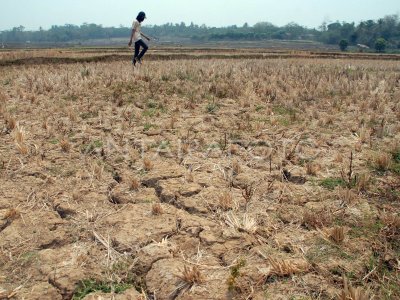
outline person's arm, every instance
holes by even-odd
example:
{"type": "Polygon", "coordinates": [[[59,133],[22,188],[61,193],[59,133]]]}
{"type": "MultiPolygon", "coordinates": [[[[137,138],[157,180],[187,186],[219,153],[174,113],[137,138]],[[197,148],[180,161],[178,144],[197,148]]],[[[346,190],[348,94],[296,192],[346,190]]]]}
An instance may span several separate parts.
{"type": "Polygon", "coordinates": [[[151,40],[151,38],[147,36],[142,32],[141,35],[144,37],[149,41],[151,40]]]}

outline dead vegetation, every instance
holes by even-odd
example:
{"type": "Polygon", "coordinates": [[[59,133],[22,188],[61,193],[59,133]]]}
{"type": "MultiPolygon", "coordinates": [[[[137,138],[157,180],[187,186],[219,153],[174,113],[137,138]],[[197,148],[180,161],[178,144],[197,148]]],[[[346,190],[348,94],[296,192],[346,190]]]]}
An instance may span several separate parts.
{"type": "MultiPolygon", "coordinates": [[[[82,281],[100,288],[119,288],[123,294],[132,287],[150,299],[167,299],[173,295],[197,299],[224,298],[229,292],[239,299],[275,298],[330,299],[399,299],[399,208],[400,140],[399,108],[400,82],[398,65],[390,61],[358,61],[294,59],[209,59],[145,61],[139,72],[135,72],[124,62],[93,62],[73,64],[1,67],[0,80],[0,293],[24,298],[41,299],[36,291],[46,290],[52,299],[69,299],[76,295],[82,281]],[[344,274],[356,287],[340,279],[344,274]]],[[[203,55],[204,50],[194,51],[193,55],[203,55]]],[[[50,52],[50,56],[60,57],[60,53],[50,52]]],[[[76,53],[76,57],[85,57],[86,53],[76,53]]]]}

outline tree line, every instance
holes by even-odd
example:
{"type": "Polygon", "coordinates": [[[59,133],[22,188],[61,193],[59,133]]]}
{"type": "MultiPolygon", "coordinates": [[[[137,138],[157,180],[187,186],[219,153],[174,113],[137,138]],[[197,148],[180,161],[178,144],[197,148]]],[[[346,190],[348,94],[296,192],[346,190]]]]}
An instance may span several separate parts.
{"type": "MultiPolygon", "coordinates": [[[[164,40],[173,39],[184,39],[196,42],[235,40],[249,41],[270,40],[311,40],[333,45],[339,45],[343,51],[350,45],[361,44],[375,49],[378,41],[384,43],[384,48],[395,49],[400,49],[400,23],[398,15],[390,15],[379,19],[363,21],[358,24],[338,21],[330,23],[325,22],[317,29],[311,29],[295,23],[290,23],[284,26],[276,26],[268,22],[260,22],[251,27],[246,23],[241,26],[215,27],[209,27],[205,25],[199,25],[192,23],[187,25],[183,22],[174,24],[170,23],[159,25],[144,26],[143,30],[150,35],[164,40]]],[[[9,43],[71,43],[94,39],[128,38],[131,29],[125,26],[115,27],[105,27],[101,25],[85,23],[81,25],[66,24],[61,26],[52,25],[50,29],[46,30],[27,31],[23,26],[16,27],[0,32],[0,41],[3,45],[9,43]]]]}

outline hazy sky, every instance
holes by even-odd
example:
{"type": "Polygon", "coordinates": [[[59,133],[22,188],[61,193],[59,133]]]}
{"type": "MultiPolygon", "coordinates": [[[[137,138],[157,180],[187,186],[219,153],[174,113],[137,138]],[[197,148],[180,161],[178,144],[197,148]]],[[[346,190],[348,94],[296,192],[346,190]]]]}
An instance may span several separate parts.
{"type": "Polygon", "coordinates": [[[41,26],[46,30],[52,25],[74,24],[80,26],[83,22],[101,24],[105,26],[130,26],[132,21],[140,10],[145,11],[148,17],[145,24],[163,24],[168,22],[177,23],[183,21],[187,23],[205,24],[211,26],[241,25],[247,22],[252,25],[260,21],[267,21],[280,26],[293,22],[310,27],[317,27],[324,21],[357,21],[372,19],[377,19],[386,15],[400,13],[400,0],[140,0],[4,0],[0,0],[0,30],[4,30],[21,25],[28,30],[36,30],[41,26]]]}

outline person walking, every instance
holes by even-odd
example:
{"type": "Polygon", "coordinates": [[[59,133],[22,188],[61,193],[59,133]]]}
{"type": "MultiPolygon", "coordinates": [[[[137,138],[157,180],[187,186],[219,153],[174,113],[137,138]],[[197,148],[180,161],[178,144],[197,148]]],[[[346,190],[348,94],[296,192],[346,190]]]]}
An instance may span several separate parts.
{"type": "Polygon", "coordinates": [[[127,46],[131,46],[133,41],[134,41],[134,54],[132,62],[135,67],[137,64],[141,64],[143,56],[144,56],[148,49],[148,47],[146,43],[142,40],[142,36],[149,41],[152,40],[147,36],[141,32],[141,23],[146,19],[146,15],[142,10],[138,15],[136,19],[133,23],[132,26],[132,30],[130,40],[127,46]],[[143,49],[140,51],[141,47],[143,49]]]}

